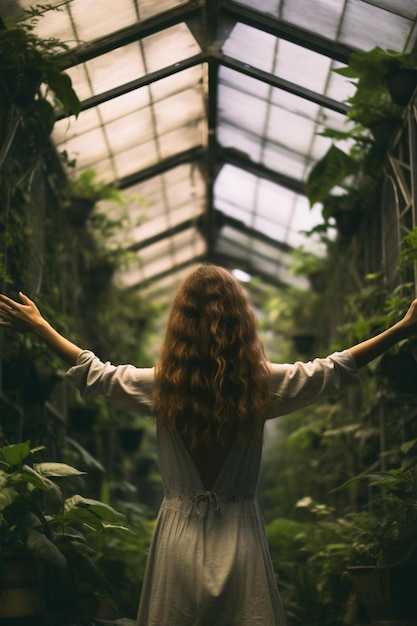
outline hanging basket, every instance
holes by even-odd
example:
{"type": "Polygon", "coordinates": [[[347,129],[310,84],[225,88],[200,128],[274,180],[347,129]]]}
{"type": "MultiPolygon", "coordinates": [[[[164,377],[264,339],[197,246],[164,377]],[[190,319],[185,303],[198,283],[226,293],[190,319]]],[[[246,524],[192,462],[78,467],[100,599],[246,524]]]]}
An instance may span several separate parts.
{"type": "Polygon", "coordinates": [[[401,123],[401,120],[398,118],[391,118],[387,119],[383,119],[376,121],[369,125],[369,128],[376,143],[382,148],[388,146],[393,138],[394,133],[398,130],[401,123]]]}
{"type": "Polygon", "coordinates": [[[92,288],[99,292],[104,291],[108,288],[112,280],[115,271],[115,267],[110,263],[103,262],[102,264],[95,266],[90,268],[89,273],[90,282],[92,288]]]}
{"type": "Polygon", "coordinates": [[[314,292],[318,293],[322,293],[325,291],[327,284],[327,278],[326,274],[322,271],[316,271],[308,274],[307,278],[308,278],[311,287],[314,292]]]}
{"type": "Polygon", "coordinates": [[[0,83],[3,88],[3,92],[6,94],[10,101],[19,106],[29,106],[33,101],[41,83],[42,75],[41,71],[33,68],[23,68],[19,71],[11,70],[6,70],[0,71],[0,83]]]}
{"type": "Polygon", "coordinates": [[[340,235],[347,237],[351,237],[358,232],[362,222],[364,214],[363,210],[359,209],[339,209],[333,212],[333,216],[335,220],[337,229],[340,235]]]}
{"type": "Polygon", "coordinates": [[[82,228],[85,224],[88,218],[93,210],[95,204],[93,200],[88,199],[79,197],[73,197],[67,209],[67,214],[68,220],[72,226],[78,228],[82,228]]]}
{"type": "Polygon", "coordinates": [[[406,106],[409,102],[417,86],[417,69],[403,68],[388,73],[385,77],[385,81],[392,100],[396,104],[402,106],[406,106]]]}

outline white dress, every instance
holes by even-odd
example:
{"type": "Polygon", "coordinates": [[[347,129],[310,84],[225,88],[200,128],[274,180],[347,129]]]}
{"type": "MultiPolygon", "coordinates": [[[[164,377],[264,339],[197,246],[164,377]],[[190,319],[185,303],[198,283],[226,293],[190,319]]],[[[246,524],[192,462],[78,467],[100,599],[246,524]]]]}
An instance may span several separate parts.
{"type": "MultiPolygon", "coordinates": [[[[262,435],[243,447],[235,439],[211,490],[207,490],[179,433],[162,427],[157,432],[159,466],[164,487],[165,496],[159,511],[150,550],[137,618],[137,626],[282,626],[286,624],[267,544],[264,523],[256,497],[262,449],[262,435]]],[[[350,353],[345,351],[307,363],[271,364],[274,398],[268,410],[268,419],[285,414],[309,404],[322,395],[340,392],[343,386],[357,379],[357,369],[350,353]]],[[[68,371],[68,377],[83,394],[104,394],[114,406],[150,413],[154,368],[136,368],[130,365],[116,366],[101,362],[92,352],[84,351],[79,357],[76,365],[68,371]]]]}

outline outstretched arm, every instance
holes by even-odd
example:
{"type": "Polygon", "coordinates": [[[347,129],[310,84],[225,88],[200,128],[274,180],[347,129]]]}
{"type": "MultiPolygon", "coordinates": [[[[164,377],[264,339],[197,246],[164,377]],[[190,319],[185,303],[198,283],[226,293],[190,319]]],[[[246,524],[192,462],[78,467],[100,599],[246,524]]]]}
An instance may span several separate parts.
{"type": "Polygon", "coordinates": [[[22,293],[18,292],[21,303],[17,302],[3,294],[0,294],[0,326],[8,327],[14,330],[25,332],[32,332],[42,340],[68,364],[72,366],[76,364],[77,358],[82,351],[82,349],[64,337],[57,331],[44,319],[35,303],[22,293]]]}
{"type": "Polygon", "coordinates": [[[398,322],[388,329],[379,334],[348,349],[355,360],[357,367],[362,367],[374,359],[381,355],[390,348],[400,341],[417,334],[417,298],[411,304],[405,316],[398,322]]]}

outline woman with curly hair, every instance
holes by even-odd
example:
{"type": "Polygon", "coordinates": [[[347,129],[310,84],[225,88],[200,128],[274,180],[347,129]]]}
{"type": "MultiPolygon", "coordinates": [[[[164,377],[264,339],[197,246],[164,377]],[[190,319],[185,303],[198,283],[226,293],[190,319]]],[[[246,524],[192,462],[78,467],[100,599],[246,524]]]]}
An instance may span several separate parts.
{"type": "Polygon", "coordinates": [[[70,366],[67,376],[83,395],[103,393],[114,406],[154,414],[157,426],[158,458],[165,494],[155,526],[137,617],[137,626],[282,626],[286,623],[268,549],[263,519],[256,498],[265,421],[308,405],[325,394],[340,393],[344,386],[356,380],[358,369],[401,340],[417,333],[417,299],[412,303],[404,318],[382,333],[347,350],[306,363],[274,364],[268,361],[257,333],[255,317],[246,293],[236,279],[225,269],[209,264],[199,267],[187,277],[174,298],[158,363],[154,369],[104,363],[90,351],[81,349],[58,333],[42,316],[34,302],[20,292],[20,303],[0,294],[0,325],[34,333],[61,356],[70,366]]]}

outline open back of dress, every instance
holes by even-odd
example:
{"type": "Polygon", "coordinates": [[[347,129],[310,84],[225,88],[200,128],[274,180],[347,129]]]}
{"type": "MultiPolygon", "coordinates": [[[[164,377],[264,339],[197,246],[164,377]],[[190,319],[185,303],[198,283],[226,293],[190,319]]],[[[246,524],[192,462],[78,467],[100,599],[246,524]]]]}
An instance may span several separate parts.
{"type": "Polygon", "coordinates": [[[159,427],[158,432],[158,454],[165,495],[157,520],[138,612],[137,626],[284,626],[285,621],[267,545],[263,521],[256,498],[262,447],[262,436],[257,437],[243,447],[237,439],[231,445],[211,489],[207,489],[189,451],[177,431],[159,427]]]}

